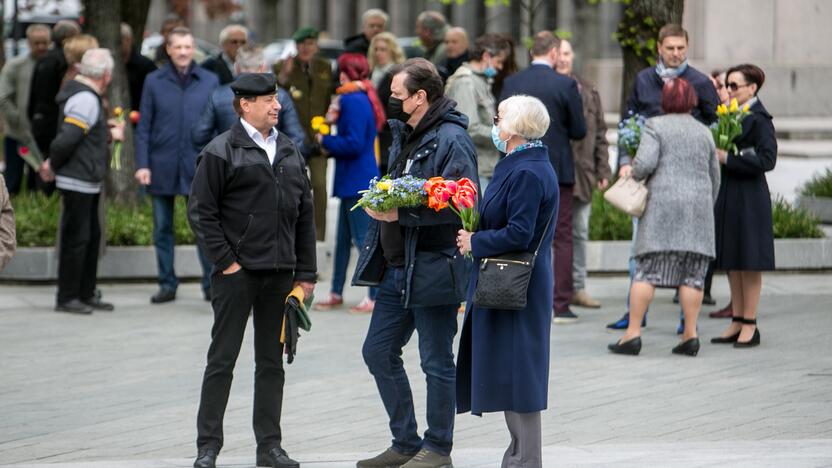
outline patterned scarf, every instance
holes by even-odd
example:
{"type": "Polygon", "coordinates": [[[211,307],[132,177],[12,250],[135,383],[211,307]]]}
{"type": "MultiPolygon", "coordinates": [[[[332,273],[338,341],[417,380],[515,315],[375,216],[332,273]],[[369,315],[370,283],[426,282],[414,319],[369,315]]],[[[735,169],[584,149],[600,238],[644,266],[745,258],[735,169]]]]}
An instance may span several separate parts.
{"type": "Polygon", "coordinates": [[[665,83],[681,75],[686,70],[688,66],[688,62],[687,57],[679,67],[673,68],[666,67],[662,61],[661,57],[659,57],[656,65],[655,70],[658,75],[665,83]]]}

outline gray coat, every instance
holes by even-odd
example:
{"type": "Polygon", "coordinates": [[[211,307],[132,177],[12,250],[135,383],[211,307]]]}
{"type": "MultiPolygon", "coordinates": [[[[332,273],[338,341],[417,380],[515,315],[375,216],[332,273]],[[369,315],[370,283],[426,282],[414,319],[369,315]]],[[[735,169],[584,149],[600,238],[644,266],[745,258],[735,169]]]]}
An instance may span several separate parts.
{"type": "Polygon", "coordinates": [[[26,112],[30,93],[30,84],[35,63],[30,53],[12,58],[6,62],[0,74],[0,112],[6,124],[6,135],[21,142],[26,142],[30,125],[26,112]]]}
{"type": "Polygon", "coordinates": [[[466,115],[469,121],[467,130],[476,148],[479,176],[492,177],[499,156],[491,137],[493,118],[496,113],[495,99],[491,92],[491,88],[485,76],[481,73],[472,70],[467,62],[460,66],[454,74],[447,81],[445,93],[447,97],[457,102],[456,109],[466,115]]]}
{"type": "Polygon", "coordinates": [[[719,190],[720,172],[714,143],[709,129],[688,114],[668,114],[647,119],[640,143],[632,168],[634,177],[641,180],[649,177],[647,185],[649,192],[646,209],[639,222],[635,248],[635,256],[653,252],[684,251],[697,253],[715,258],[714,204],[719,190]]]}

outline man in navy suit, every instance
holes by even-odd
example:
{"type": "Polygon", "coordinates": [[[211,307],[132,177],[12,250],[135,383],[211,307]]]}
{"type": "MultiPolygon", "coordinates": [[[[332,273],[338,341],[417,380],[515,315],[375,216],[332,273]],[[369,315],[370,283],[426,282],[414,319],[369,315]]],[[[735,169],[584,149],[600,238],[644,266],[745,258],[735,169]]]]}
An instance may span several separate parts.
{"type": "Polygon", "coordinates": [[[575,168],[570,141],[584,138],[586,131],[581,99],[576,81],[555,71],[558,60],[560,40],[548,30],[535,34],[531,53],[534,60],[527,69],[509,77],[505,80],[499,102],[513,95],[524,94],[539,98],[546,106],[552,122],[542,140],[548,148],[550,159],[557,175],[560,193],[559,209],[554,240],[554,323],[568,323],[576,321],[578,317],[568,308],[574,291],[572,276],[572,205],[575,168]]]}

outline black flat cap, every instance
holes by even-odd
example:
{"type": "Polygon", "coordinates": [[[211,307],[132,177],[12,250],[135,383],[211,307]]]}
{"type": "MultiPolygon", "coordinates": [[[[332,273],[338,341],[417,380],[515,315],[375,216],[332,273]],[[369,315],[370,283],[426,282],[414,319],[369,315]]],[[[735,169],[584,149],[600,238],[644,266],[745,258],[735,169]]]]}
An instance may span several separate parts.
{"type": "Polygon", "coordinates": [[[276,93],[276,77],[271,73],[246,73],[239,76],[230,86],[236,96],[240,96],[251,97],[256,96],[271,95],[276,93]]]}

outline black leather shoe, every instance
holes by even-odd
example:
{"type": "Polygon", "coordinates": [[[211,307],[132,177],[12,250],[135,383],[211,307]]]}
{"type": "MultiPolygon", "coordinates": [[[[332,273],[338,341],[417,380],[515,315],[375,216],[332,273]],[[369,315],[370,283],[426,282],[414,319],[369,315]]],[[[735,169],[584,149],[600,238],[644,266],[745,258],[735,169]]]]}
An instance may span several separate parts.
{"type": "Polygon", "coordinates": [[[622,342],[609,343],[608,348],[611,352],[618,354],[633,355],[639,355],[642,345],[640,337],[635,337],[635,338],[622,342]]]}
{"type": "Polygon", "coordinates": [[[86,300],[82,300],[83,303],[89,306],[94,310],[103,311],[114,311],[114,305],[110,303],[103,302],[100,297],[94,297],[86,300]]]}
{"type": "Polygon", "coordinates": [[[282,468],[297,468],[301,465],[296,461],[290,458],[284,449],[280,448],[273,448],[265,453],[257,453],[257,467],[282,468]]]}
{"type": "Polygon", "coordinates": [[[700,348],[700,340],[696,337],[683,342],[672,348],[672,354],[680,354],[690,356],[696,356],[700,348]]]}
{"type": "Polygon", "coordinates": [[[194,468],[216,468],[217,451],[213,449],[201,449],[198,451],[198,455],[194,463],[194,468]]]}
{"type": "Polygon", "coordinates": [[[173,301],[176,297],[176,291],[168,289],[160,289],[156,294],[151,297],[151,303],[156,304],[164,303],[173,301]]]}
{"type": "Polygon", "coordinates": [[[93,313],[93,308],[78,299],[74,299],[63,303],[59,303],[56,305],[54,310],[57,312],[63,312],[84,315],[89,315],[93,313]]]}
{"type": "Polygon", "coordinates": [[[714,306],[716,305],[716,300],[710,295],[705,294],[703,297],[702,303],[703,305],[714,306]]]}
{"type": "MultiPolygon", "coordinates": [[[[710,340],[712,344],[728,344],[737,342],[741,331],[737,331],[737,333],[733,335],[726,337],[715,337],[710,340]]],[[[740,317],[732,317],[732,322],[743,322],[744,319],[740,317]]]]}
{"type": "Polygon", "coordinates": [[[736,348],[748,348],[758,346],[760,345],[760,333],[758,328],[756,328],[756,323],[757,323],[755,319],[742,319],[742,323],[746,325],[755,325],[754,333],[752,337],[749,341],[743,342],[736,340],[733,345],[736,348]]]}

